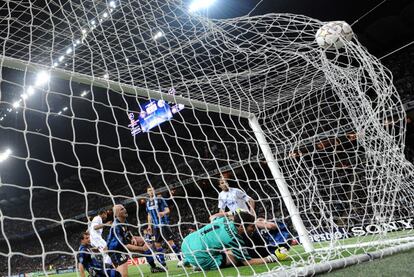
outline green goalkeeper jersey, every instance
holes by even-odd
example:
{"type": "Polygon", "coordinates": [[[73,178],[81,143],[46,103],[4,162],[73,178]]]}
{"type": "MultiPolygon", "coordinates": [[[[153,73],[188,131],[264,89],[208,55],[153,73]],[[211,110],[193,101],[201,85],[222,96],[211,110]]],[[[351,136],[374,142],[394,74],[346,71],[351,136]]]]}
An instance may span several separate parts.
{"type": "Polygon", "coordinates": [[[188,262],[193,263],[205,269],[212,267],[210,261],[206,262],[210,265],[204,267],[205,260],[216,260],[213,267],[219,267],[220,265],[222,254],[225,250],[231,250],[236,259],[242,261],[251,259],[245,247],[245,243],[240,235],[238,235],[237,229],[233,221],[230,220],[225,217],[215,219],[212,223],[189,235],[185,238],[182,244],[182,250],[185,258],[188,262]]]}

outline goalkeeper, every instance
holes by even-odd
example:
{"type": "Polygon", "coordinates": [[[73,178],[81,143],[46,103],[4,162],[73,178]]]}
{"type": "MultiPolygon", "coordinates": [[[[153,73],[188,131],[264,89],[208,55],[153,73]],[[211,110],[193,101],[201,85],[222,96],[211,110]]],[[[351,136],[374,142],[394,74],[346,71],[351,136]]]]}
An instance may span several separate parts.
{"type": "MultiPolygon", "coordinates": [[[[263,218],[257,218],[254,223],[257,229],[256,229],[250,234],[242,234],[242,238],[248,251],[250,257],[255,258],[262,258],[277,253],[279,261],[287,258],[287,252],[290,248],[289,240],[292,238],[291,234],[284,223],[275,220],[271,221],[266,220],[263,218]],[[279,255],[281,251],[285,255],[279,255]]],[[[226,213],[220,212],[210,216],[210,222],[218,218],[226,216],[230,218],[234,218],[234,214],[246,211],[239,209],[234,213],[228,212],[226,213]]]]}
{"type": "Polygon", "coordinates": [[[254,265],[274,262],[278,260],[275,255],[270,255],[265,258],[251,258],[249,255],[242,237],[243,234],[250,235],[255,231],[255,217],[248,213],[243,211],[234,215],[234,221],[228,217],[220,217],[213,220],[213,222],[195,232],[191,233],[183,240],[182,247],[182,253],[184,257],[184,263],[193,265],[197,270],[208,270],[226,267],[232,265],[254,265]]]}

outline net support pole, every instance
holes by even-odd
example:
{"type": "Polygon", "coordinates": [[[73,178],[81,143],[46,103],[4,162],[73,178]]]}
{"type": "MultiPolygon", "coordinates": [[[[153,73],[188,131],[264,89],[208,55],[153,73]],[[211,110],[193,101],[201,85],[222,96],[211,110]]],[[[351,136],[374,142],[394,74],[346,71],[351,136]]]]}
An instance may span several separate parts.
{"type": "Polygon", "coordinates": [[[249,119],[249,123],[253,131],[261,149],[263,153],[268,166],[275,180],[280,193],[286,207],[292,219],[292,223],[298,234],[300,242],[301,242],[306,252],[311,252],[314,250],[306,229],[301,218],[290,193],[286,182],[280,170],[277,162],[266,139],[263,131],[256,117],[252,115],[249,119]]]}

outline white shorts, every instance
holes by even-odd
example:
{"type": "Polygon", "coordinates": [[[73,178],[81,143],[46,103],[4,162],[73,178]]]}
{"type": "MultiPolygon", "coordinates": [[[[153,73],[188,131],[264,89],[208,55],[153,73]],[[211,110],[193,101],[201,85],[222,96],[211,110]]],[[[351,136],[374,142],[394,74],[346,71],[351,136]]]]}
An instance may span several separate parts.
{"type": "Polygon", "coordinates": [[[92,237],[91,235],[91,246],[94,247],[98,248],[99,250],[103,250],[107,245],[106,241],[100,237],[92,237]]]}

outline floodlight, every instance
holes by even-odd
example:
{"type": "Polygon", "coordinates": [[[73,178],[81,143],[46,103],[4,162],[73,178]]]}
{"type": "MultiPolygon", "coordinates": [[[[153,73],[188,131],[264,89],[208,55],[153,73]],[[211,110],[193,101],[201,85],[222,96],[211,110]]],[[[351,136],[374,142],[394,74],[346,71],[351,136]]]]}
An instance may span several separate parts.
{"type": "Polygon", "coordinates": [[[0,162],[2,162],[8,159],[10,155],[13,152],[9,149],[6,149],[5,152],[1,153],[0,154],[0,162]]]}
{"type": "Polygon", "coordinates": [[[50,77],[49,73],[45,71],[42,71],[37,74],[36,79],[35,86],[41,86],[45,84],[49,81],[50,77]]]}
{"type": "Polygon", "coordinates": [[[34,94],[35,91],[33,87],[31,86],[28,87],[26,92],[29,96],[34,94]]]}
{"type": "Polygon", "coordinates": [[[153,39],[154,37],[154,40],[156,40],[160,38],[164,35],[163,32],[159,31],[154,35],[153,39]]]}
{"type": "Polygon", "coordinates": [[[212,5],[215,1],[216,0],[195,0],[190,4],[189,8],[189,12],[195,12],[200,10],[205,9],[212,5]]]}
{"type": "Polygon", "coordinates": [[[14,107],[12,108],[18,108],[20,105],[20,101],[22,100],[17,100],[19,101],[15,101],[12,106],[14,107]]]}

